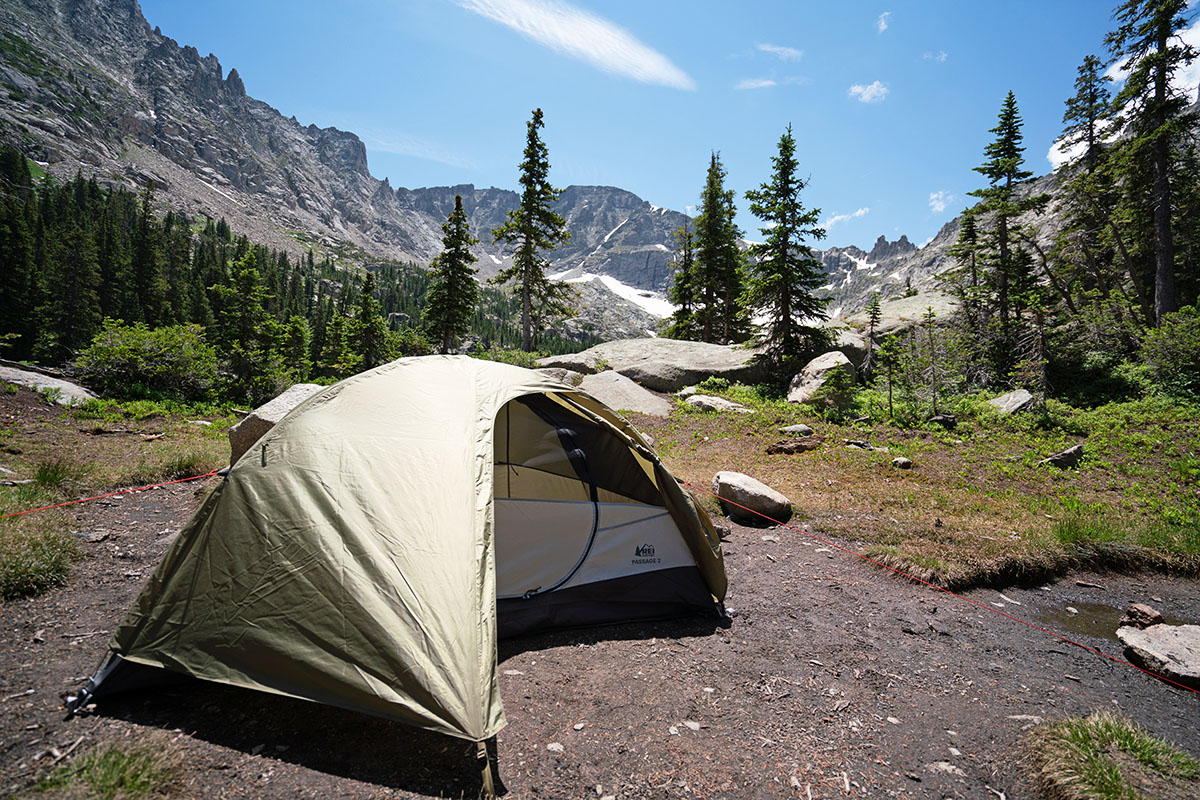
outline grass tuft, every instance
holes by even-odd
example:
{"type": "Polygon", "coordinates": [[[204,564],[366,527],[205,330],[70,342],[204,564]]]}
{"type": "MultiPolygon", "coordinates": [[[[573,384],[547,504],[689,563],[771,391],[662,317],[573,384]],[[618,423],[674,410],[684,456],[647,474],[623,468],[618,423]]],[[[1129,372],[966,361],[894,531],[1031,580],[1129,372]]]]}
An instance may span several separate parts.
{"type": "Polygon", "coordinates": [[[1150,735],[1137,724],[1112,712],[1100,711],[1084,719],[1074,718],[1038,726],[1030,738],[1037,770],[1037,777],[1048,800],[1149,800],[1153,798],[1184,798],[1200,796],[1200,762],[1171,745],[1150,735]]]}
{"type": "Polygon", "coordinates": [[[63,796],[76,796],[76,789],[86,787],[89,797],[110,800],[145,797],[167,793],[180,782],[182,759],[176,749],[153,738],[135,742],[121,742],[98,749],[80,757],[74,763],[60,768],[40,782],[36,787],[39,792],[63,796]]]}

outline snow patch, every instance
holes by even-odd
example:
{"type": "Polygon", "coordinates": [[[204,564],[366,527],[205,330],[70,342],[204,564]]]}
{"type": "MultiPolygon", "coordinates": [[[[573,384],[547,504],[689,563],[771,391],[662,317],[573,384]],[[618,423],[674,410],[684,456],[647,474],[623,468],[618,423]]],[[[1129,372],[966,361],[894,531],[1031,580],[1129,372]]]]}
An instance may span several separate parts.
{"type": "Polygon", "coordinates": [[[495,255],[490,253],[489,256],[496,265],[500,265],[503,264],[503,260],[495,255]]]}
{"type": "Polygon", "coordinates": [[[579,283],[598,280],[607,288],[615,294],[641,308],[648,313],[658,317],[666,317],[672,314],[676,308],[659,292],[653,292],[628,285],[610,276],[585,272],[577,268],[549,276],[553,279],[571,283],[579,283]]]}
{"type": "Polygon", "coordinates": [[[602,241],[605,243],[609,242],[610,238],[625,224],[629,221],[629,218],[627,217],[611,231],[606,235],[602,241]]]}

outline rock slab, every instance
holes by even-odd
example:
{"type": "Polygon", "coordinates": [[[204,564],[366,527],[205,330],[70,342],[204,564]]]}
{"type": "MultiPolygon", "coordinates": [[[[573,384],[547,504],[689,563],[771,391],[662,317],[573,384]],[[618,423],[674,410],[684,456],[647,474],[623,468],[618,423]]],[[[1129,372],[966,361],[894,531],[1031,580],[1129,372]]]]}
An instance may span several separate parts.
{"type": "Polygon", "coordinates": [[[0,383],[9,383],[28,387],[38,391],[57,391],[55,402],[60,405],[71,406],[89,399],[96,399],[97,395],[83,387],[70,381],[54,377],[38,372],[7,366],[0,366],[0,383]]]}
{"type": "Polygon", "coordinates": [[[753,410],[735,402],[723,398],[712,396],[695,394],[686,398],[686,404],[703,411],[715,411],[720,412],[729,411],[739,413],[753,413],[753,410]]]}
{"type": "Polygon", "coordinates": [[[305,383],[294,385],[276,397],[256,409],[229,429],[229,437],[231,450],[230,465],[234,464],[264,435],[270,430],[293,409],[325,386],[305,383]]]}
{"type": "Polygon", "coordinates": [[[1034,396],[1025,389],[1018,389],[988,401],[989,405],[996,409],[1001,415],[1006,416],[1026,410],[1034,404],[1034,396]]]}
{"type": "Polygon", "coordinates": [[[1178,683],[1195,688],[1200,688],[1200,625],[1177,625],[1158,624],[1142,629],[1130,626],[1118,627],[1117,636],[1126,647],[1128,656],[1133,663],[1178,683]]]}
{"type": "Polygon", "coordinates": [[[852,383],[856,378],[856,370],[845,354],[839,351],[830,351],[810,361],[792,380],[789,386],[787,397],[788,402],[800,403],[809,402],[817,392],[821,388],[828,382],[835,372],[845,372],[852,383]]]}
{"type": "Polygon", "coordinates": [[[718,496],[722,511],[737,523],[753,525],[766,525],[771,521],[786,522],[792,514],[792,503],[786,496],[748,475],[731,471],[721,471],[715,475],[712,483],[713,493],[718,496]]]}
{"type": "Polygon", "coordinates": [[[584,375],[579,388],[611,408],[620,411],[630,411],[651,416],[668,417],[673,407],[671,401],[654,394],[623,375],[612,371],[605,371],[597,374],[584,375]]]}
{"type": "Polygon", "coordinates": [[[547,357],[537,363],[544,368],[561,368],[584,373],[595,373],[606,368],[626,376],[646,388],[660,392],[674,392],[713,376],[723,378],[731,382],[759,382],[764,376],[764,366],[755,359],[761,351],[739,347],[659,338],[646,338],[611,341],[600,344],[579,353],[547,357]]]}

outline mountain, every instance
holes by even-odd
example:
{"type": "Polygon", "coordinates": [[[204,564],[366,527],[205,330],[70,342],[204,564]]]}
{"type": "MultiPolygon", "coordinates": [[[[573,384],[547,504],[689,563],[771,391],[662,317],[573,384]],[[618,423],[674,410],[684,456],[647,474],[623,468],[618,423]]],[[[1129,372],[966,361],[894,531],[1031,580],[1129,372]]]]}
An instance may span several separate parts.
{"type": "MultiPolygon", "coordinates": [[[[426,263],[440,251],[443,224],[460,193],[474,234],[482,241],[475,249],[482,278],[496,274],[509,259],[489,234],[519,202],[515,191],[469,186],[397,189],[369,174],[365,145],[354,133],[302,123],[247,95],[236,69],[225,70],[215,55],[201,56],[195,48],[175,42],[147,23],[136,0],[0,0],[0,136],[62,177],[81,170],[104,183],[136,189],[152,185],[158,202],[197,217],[225,218],[233,229],[259,242],[298,254],[309,248],[360,263],[383,259],[426,263]]],[[[585,315],[575,325],[590,326],[608,336],[638,334],[655,326],[644,308],[664,309],[663,294],[671,282],[670,258],[674,231],[688,219],[684,214],[657,207],[622,189],[599,186],[568,186],[556,207],[569,225],[571,242],[551,254],[553,270],[581,286],[585,315]]],[[[935,273],[944,267],[958,224],[951,222],[926,247],[880,238],[869,253],[854,247],[817,251],[830,276],[824,293],[835,321],[858,312],[874,290],[883,293],[887,316],[920,316],[935,273]],[[918,300],[904,297],[910,287],[921,291],[918,300]]]]}

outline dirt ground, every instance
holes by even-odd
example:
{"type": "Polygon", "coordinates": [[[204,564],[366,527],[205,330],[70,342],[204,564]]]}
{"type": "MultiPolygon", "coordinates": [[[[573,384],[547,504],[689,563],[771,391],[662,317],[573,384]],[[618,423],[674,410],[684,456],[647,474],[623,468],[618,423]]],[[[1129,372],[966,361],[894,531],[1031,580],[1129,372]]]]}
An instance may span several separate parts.
{"type": "MultiPolygon", "coordinates": [[[[1177,621],[1200,622],[1200,582],[1152,576],[1072,575],[1049,586],[969,592],[984,608],[895,577],[792,529],[733,527],[726,546],[732,620],[690,619],[533,636],[501,643],[501,688],[509,723],[495,742],[500,776],[510,798],[759,798],[795,797],[1036,798],[1023,738],[1036,722],[1115,708],[1194,755],[1200,755],[1200,695],[1175,688],[991,612],[992,607],[1121,656],[1120,645],[1108,637],[1119,611],[1131,601],[1149,602],[1177,621]]],[[[0,794],[22,793],[52,768],[55,747],[65,763],[113,739],[158,734],[185,755],[184,783],[175,793],[185,797],[346,798],[474,797],[480,783],[470,744],[328,707],[200,682],[106,700],[92,714],[66,721],[62,697],[82,684],[105,652],[107,637],[193,508],[201,485],[183,484],[81,505],[75,511],[85,553],[67,585],[40,597],[0,606],[0,794]]]]}

